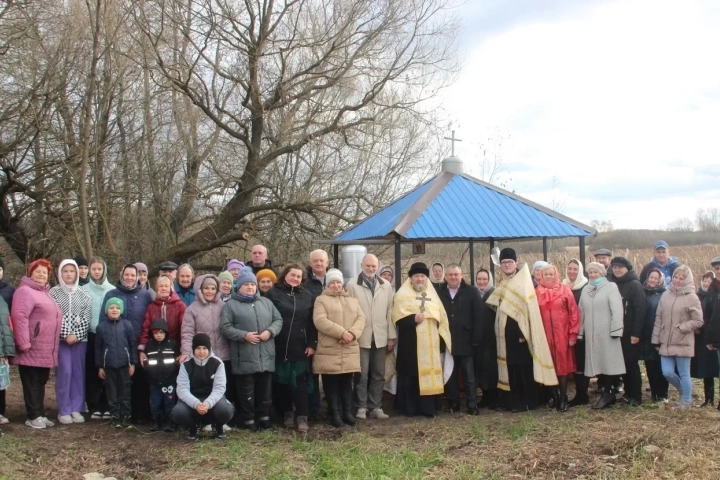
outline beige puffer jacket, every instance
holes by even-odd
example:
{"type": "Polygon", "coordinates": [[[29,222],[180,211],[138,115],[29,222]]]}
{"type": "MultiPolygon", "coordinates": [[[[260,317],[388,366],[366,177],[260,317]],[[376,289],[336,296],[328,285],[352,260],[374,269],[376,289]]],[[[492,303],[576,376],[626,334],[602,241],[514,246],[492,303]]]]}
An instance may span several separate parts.
{"type": "Polygon", "coordinates": [[[336,374],[360,372],[360,354],[357,339],[361,334],[365,325],[365,317],[360,307],[357,299],[348,296],[347,291],[333,292],[327,287],[315,302],[313,320],[318,332],[318,344],[313,361],[313,373],[318,374],[336,374]],[[349,344],[341,344],[340,339],[345,331],[352,333],[355,338],[349,344]]]}
{"type": "Polygon", "coordinates": [[[695,332],[703,326],[703,319],[700,299],[696,296],[692,273],[690,272],[680,288],[672,286],[662,295],[658,305],[652,339],[652,345],[660,345],[659,354],[665,356],[694,357],[695,332]]]}

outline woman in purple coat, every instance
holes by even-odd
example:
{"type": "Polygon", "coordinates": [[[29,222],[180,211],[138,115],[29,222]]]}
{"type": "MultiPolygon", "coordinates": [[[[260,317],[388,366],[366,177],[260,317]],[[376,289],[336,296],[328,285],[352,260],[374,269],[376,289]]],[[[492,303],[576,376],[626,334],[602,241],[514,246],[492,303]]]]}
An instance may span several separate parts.
{"type": "Polygon", "coordinates": [[[62,323],[62,312],[49,293],[48,282],[52,269],[51,263],[43,258],[31,263],[28,269],[28,275],[22,278],[13,298],[11,313],[15,333],[16,353],[13,363],[19,366],[19,371],[27,414],[26,425],[36,429],[42,429],[55,424],[47,419],[44,403],[45,388],[51,368],[57,367],[59,343],[62,323]]]}

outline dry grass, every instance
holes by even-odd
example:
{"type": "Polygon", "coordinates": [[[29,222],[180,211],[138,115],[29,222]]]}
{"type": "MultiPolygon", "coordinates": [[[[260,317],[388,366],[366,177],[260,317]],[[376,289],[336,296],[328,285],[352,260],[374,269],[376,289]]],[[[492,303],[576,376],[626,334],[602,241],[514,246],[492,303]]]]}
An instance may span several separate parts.
{"type": "Polygon", "coordinates": [[[182,434],[146,434],[144,428],[118,431],[102,423],[90,422],[83,425],[57,426],[45,431],[34,431],[22,425],[21,401],[17,387],[12,388],[10,417],[14,422],[4,430],[8,433],[0,441],[0,478],[81,478],[82,474],[95,471],[121,478],[156,479],[230,479],[376,478],[487,479],[666,479],[685,478],[689,479],[720,478],[720,415],[713,409],[694,408],[686,412],[677,412],[648,403],[639,408],[617,407],[598,413],[585,407],[571,409],[566,415],[544,410],[523,414],[498,413],[485,410],[477,417],[444,414],[433,420],[417,420],[393,416],[388,422],[366,421],[359,428],[337,430],[322,424],[313,425],[306,439],[283,430],[273,433],[255,434],[233,431],[226,442],[219,443],[209,439],[195,444],[185,443],[182,434]],[[651,454],[644,449],[648,446],[657,447],[651,454]]]}

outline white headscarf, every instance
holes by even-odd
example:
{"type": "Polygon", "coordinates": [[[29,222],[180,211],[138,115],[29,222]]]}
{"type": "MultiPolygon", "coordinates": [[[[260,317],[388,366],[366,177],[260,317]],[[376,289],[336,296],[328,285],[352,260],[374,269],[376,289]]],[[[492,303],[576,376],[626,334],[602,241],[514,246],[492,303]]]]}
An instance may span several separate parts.
{"type": "Polygon", "coordinates": [[[578,266],[578,275],[575,281],[571,282],[568,277],[567,270],[567,265],[565,271],[565,279],[561,282],[567,286],[573,291],[581,289],[588,283],[588,279],[584,275],[584,269],[580,261],[573,258],[568,264],[572,263],[576,263],[578,266]]]}
{"type": "Polygon", "coordinates": [[[79,269],[77,263],[72,259],[66,259],[61,262],[57,271],[57,276],[59,285],[65,293],[74,293],[77,289],[79,285],[79,269]],[[66,265],[71,265],[75,268],[76,274],[75,282],[73,284],[69,284],[65,283],[62,277],[62,270],[66,265]]]}

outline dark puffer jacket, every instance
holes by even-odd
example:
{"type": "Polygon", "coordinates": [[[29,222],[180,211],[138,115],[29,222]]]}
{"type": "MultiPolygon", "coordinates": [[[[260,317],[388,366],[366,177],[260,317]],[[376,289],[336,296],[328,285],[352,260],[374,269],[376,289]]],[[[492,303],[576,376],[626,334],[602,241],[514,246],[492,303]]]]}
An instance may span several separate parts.
{"type": "Polygon", "coordinates": [[[716,348],[720,348],[720,281],[717,279],[711,283],[705,298],[704,320],[706,325],[706,336],[705,341],[706,345],[711,345],[716,348]]]}
{"type": "Polygon", "coordinates": [[[106,294],[101,309],[100,323],[108,320],[106,312],[106,304],[109,299],[115,297],[121,299],[124,303],[124,308],[121,318],[126,319],[130,322],[133,328],[135,339],[139,339],[143,324],[144,316],[148,306],[152,301],[149,291],[145,290],[138,284],[131,288],[126,287],[120,280],[115,288],[106,294]]]}
{"type": "Polygon", "coordinates": [[[96,332],[95,359],[96,368],[124,368],[138,363],[137,342],[133,327],[129,321],[122,318],[118,320],[111,320],[107,319],[99,324],[96,332]]]}
{"type": "Polygon", "coordinates": [[[617,286],[622,298],[624,315],[623,320],[624,331],[622,340],[623,352],[626,361],[639,361],[641,357],[641,349],[640,344],[631,344],[631,337],[643,338],[643,333],[646,308],[646,298],[644,289],[638,278],[638,273],[632,270],[625,275],[619,278],[615,276],[612,280],[617,286]]]}
{"type": "Polygon", "coordinates": [[[314,295],[302,287],[291,287],[283,283],[278,283],[264,296],[273,303],[281,315],[283,322],[282,329],[275,339],[277,361],[297,361],[307,359],[304,351],[308,348],[317,349],[317,331],[313,322],[314,295]]]}
{"type": "Polygon", "coordinates": [[[4,278],[0,280],[0,295],[8,305],[8,309],[11,309],[12,305],[12,300],[15,290],[4,278]]]}
{"type": "Polygon", "coordinates": [[[662,285],[656,288],[645,287],[646,301],[646,307],[641,344],[642,355],[644,360],[649,360],[660,361],[659,354],[652,342],[652,337],[656,316],[657,308],[661,297],[666,290],[666,287],[663,280],[662,285]]]}
{"type": "Polygon", "coordinates": [[[166,386],[175,384],[179,369],[179,364],[176,359],[180,356],[180,349],[177,342],[170,338],[168,325],[165,319],[161,318],[157,318],[152,323],[150,327],[150,338],[145,347],[145,352],[147,359],[143,366],[145,369],[151,384],[166,386]],[[163,341],[159,342],[155,340],[152,331],[157,329],[165,331],[165,337],[163,341]]]}

